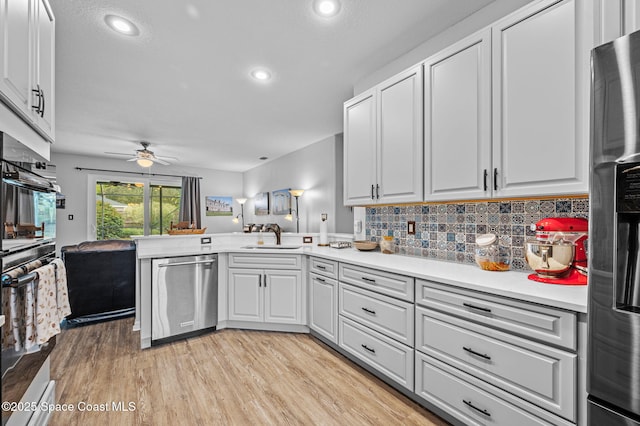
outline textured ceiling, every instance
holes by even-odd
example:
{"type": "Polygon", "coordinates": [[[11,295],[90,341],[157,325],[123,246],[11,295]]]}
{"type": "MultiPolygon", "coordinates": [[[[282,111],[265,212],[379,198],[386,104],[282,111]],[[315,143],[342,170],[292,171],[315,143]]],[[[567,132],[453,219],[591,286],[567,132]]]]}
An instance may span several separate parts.
{"type": "Polygon", "coordinates": [[[243,172],[262,163],[258,157],[276,158],[342,131],[342,103],[351,97],[354,83],[492,1],[484,0],[342,0],[341,14],[331,20],[319,18],[312,11],[312,0],[50,0],[56,19],[56,141],[53,152],[103,156],[106,150],[133,154],[140,140],[150,141],[157,155],[175,157],[177,165],[243,172]],[[128,37],[113,32],[103,23],[106,14],[122,15],[140,27],[140,37],[128,37]],[[258,65],[272,70],[273,78],[268,84],[253,81],[248,73],[258,65]]]}

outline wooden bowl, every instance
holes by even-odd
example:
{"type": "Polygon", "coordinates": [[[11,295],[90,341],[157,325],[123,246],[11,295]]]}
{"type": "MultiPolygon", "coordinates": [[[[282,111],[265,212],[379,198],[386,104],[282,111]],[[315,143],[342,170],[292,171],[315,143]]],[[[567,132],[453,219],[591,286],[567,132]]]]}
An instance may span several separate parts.
{"type": "Polygon", "coordinates": [[[378,245],[378,243],[373,241],[366,241],[363,240],[359,241],[355,241],[353,242],[353,246],[357,249],[361,251],[370,251],[375,249],[378,245]]]}

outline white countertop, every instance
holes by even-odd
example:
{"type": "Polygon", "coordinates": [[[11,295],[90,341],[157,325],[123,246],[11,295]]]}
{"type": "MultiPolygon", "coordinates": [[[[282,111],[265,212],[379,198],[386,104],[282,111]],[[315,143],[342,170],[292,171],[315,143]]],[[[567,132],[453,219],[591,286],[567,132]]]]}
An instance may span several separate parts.
{"type": "MultiPolygon", "coordinates": [[[[253,253],[293,253],[316,256],[333,260],[434,281],[472,290],[480,291],[582,313],[587,313],[587,286],[561,285],[541,283],[527,279],[528,273],[515,271],[499,272],[484,271],[472,264],[463,264],[395,254],[383,254],[378,251],[369,252],[359,251],[354,248],[336,249],[328,247],[317,247],[315,237],[313,244],[300,244],[300,249],[247,249],[242,247],[255,244],[256,236],[251,234],[209,234],[191,237],[194,244],[188,246],[181,243],[187,239],[171,237],[149,237],[149,247],[146,243],[140,244],[143,239],[138,239],[138,258],[152,258],[214,253],[242,252],[253,253]],[[198,237],[212,236],[212,244],[201,245],[198,237]]],[[[294,235],[283,234],[283,244],[296,243],[302,239],[294,235]]],[[[265,244],[275,244],[269,238],[265,234],[265,244]]]]}

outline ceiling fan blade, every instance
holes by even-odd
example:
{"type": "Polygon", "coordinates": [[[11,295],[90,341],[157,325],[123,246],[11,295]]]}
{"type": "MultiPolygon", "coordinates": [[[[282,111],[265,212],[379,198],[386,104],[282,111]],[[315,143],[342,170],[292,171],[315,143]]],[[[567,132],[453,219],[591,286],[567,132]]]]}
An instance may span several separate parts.
{"type": "Polygon", "coordinates": [[[163,165],[169,165],[171,164],[167,162],[156,157],[153,161],[163,165]]]}
{"type": "Polygon", "coordinates": [[[130,162],[136,161],[139,159],[136,157],[132,157],[134,158],[131,158],[125,161],[130,162]]]}
{"type": "Polygon", "coordinates": [[[125,153],[109,152],[105,152],[103,153],[109,155],[126,156],[131,156],[131,154],[129,153],[125,153]]]}
{"type": "Polygon", "coordinates": [[[169,156],[156,156],[156,158],[166,161],[178,161],[178,158],[169,156]]]}

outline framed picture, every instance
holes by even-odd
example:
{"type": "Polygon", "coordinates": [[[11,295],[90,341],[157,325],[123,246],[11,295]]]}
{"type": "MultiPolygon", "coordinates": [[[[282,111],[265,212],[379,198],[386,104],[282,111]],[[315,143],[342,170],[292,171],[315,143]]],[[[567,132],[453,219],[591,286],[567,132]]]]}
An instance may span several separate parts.
{"type": "Polygon", "coordinates": [[[282,190],[273,191],[271,194],[272,198],[271,203],[271,214],[276,215],[285,215],[290,213],[291,205],[291,194],[289,193],[289,189],[280,189],[282,190]]]}
{"type": "Polygon", "coordinates": [[[228,196],[206,196],[206,216],[233,216],[232,203],[232,197],[228,196]]]}
{"type": "Polygon", "coordinates": [[[269,215],[269,192],[262,192],[255,195],[254,200],[255,215],[269,215]]]}

